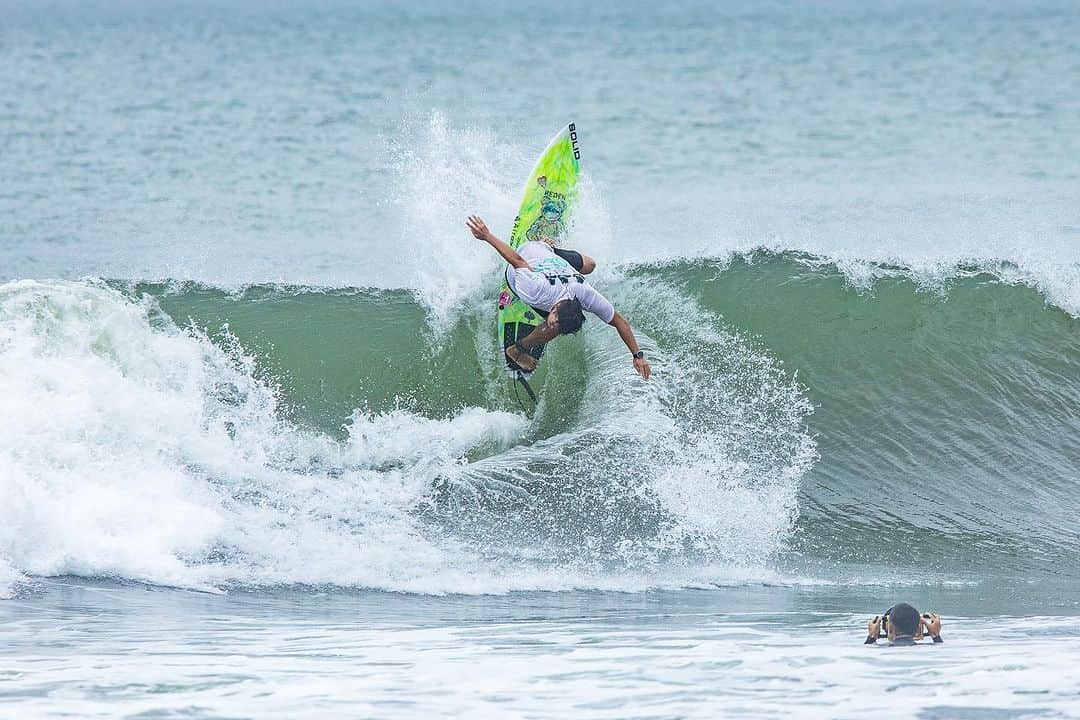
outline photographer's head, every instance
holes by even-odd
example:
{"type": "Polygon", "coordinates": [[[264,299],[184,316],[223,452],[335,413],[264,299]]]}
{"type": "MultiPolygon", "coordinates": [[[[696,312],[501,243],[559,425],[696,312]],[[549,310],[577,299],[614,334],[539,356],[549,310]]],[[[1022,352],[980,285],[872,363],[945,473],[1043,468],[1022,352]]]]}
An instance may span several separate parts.
{"type": "Polygon", "coordinates": [[[884,613],[882,627],[890,642],[895,642],[899,640],[920,640],[923,635],[923,627],[921,615],[918,610],[908,603],[898,603],[884,613]]]}
{"type": "Polygon", "coordinates": [[[924,638],[924,633],[929,635],[935,643],[941,643],[941,618],[935,613],[921,614],[915,607],[907,603],[898,603],[888,609],[880,616],[876,616],[867,623],[867,644],[874,644],[880,638],[888,638],[890,645],[914,645],[924,638]]]}

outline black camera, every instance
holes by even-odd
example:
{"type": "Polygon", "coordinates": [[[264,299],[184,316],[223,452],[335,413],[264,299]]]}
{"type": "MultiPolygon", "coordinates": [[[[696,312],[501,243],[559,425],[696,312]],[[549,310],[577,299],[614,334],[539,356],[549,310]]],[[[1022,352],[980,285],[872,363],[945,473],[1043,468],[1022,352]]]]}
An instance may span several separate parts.
{"type": "Polygon", "coordinates": [[[894,609],[891,607],[883,613],[882,612],[878,635],[879,638],[887,638],[888,630],[889,613],[894,609]]]}

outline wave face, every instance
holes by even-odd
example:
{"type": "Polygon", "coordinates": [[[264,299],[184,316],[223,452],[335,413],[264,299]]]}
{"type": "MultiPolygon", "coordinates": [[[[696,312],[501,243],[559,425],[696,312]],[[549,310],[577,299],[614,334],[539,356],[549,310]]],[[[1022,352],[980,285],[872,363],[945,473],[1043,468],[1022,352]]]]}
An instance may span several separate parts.
{"type": "Polygon", "coordinates": [[[965,573],[1000,572],[1044,576],[1076,575],[1080,533],[1074,518],[1080,494],[1080,338],[1077,321],[1027,285],[1009,282],[1008,268],[959,268],[955,276],[931,280],[901,267],[873,266],[873,283],[852,283],[852,273],[807,255],[758,253],[729,262],[677,263],[650,270],[734,327],[752,333],[789,368],[796,369],[816,410],[808,422],[822,458],[801,486],[799,533],[793,547],[817,558],[965,573]]]}
{"type": "Polygon", "coordinates": [[[809,255],[760,252],[735,258],[626,267],[603,287],[630,319],[654,362],[654,382],[636,382],[617,336],[597,326],[555,344],[537,378],[543,400],[531,419],[522,414],[500,371],[487,301],[476,296],[433,330],[432,312],[406,292],[255,286],[237,292],[196,285],[23,281],[0,286],[0,389],[13,410],[3,418],[0,556],[6,574],[107,576],[185,586],[324,584],[430,593],[590,587],[632,589],[687,583],[776,580],[792,581],[840,562],[868,582],[882,568],[1031,577],[1077,575],[1076,479],[1080,445],[1080,355],[1076,321],[1034,290],[973,267],[930,287],[901,267],[878,267],[873,285],[856,286],[839,268],[809,255]]]}

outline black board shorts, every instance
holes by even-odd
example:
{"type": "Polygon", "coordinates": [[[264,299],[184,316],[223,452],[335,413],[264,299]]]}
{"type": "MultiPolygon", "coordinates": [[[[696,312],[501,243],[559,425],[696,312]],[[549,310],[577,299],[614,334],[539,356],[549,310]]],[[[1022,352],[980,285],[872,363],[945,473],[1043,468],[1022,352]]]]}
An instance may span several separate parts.
{"type": "Polygon", "coordinates": [[[560,248],[553,248],[554,253],[566,261],[579,273],[582,271],[584,264],[583,257],[579,252],[572,250],[560,248]]]}

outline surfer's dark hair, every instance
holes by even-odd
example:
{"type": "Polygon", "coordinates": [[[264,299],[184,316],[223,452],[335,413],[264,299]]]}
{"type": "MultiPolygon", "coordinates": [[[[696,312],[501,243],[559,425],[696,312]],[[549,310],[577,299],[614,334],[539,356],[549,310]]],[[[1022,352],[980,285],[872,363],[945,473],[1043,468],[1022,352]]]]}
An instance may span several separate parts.
{"type": "Polygon", "coordinates": [[[580,302],[577,298],[571,298],[559,303],[557,308],[558,328],[560,334],[570,334],[575,333],[580,329],[584,322],[584,317],[580,302]]]}
{"type": "Polygon", "coordinates": [[[895,634],[901,636],[914,636],[919,628],[920,622],[920,615],[918,610],[911,605],[906,603],[898,603],[891,608],[888,612],[888,623],[894,630],[895,634]]]}

